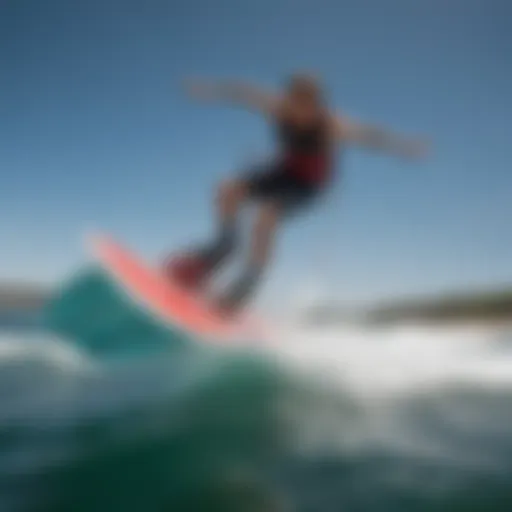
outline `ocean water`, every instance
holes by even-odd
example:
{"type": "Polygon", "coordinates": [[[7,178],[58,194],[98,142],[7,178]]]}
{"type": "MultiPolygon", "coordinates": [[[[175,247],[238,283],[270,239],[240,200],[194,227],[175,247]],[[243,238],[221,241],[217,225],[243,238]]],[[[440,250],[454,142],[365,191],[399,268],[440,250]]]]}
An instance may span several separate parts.
{"type": "Polygon", "coordinates": [[[0,324],[0,511],[124,511],[206,511],[400,512],[429,511],[508,511],[512,509],[512,330],[504,328],[456,328],[403,325],[385,329],[371,329],[356,325],[312,329],[289,322],[278,326],[266,344],[244,347],[165,350],[120,361],[98,359],[64,338],[57,338],[40,327],[38,313],[14,316],[4,315],[0,324]]]}

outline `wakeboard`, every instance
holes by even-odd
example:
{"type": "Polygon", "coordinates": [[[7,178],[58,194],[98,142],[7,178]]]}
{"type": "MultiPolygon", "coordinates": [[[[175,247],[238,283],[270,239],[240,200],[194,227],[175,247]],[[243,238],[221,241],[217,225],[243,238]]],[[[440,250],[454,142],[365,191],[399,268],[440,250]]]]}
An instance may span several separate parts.
{"type": "Polygon", "coordinates": [[[191,335],[202,339],[226,341],[257,334],[261,325],[253,316],[246,312],[227,317],[216,311],[206,296],[182,287],[160,268],[156,268],[146,263],[132,252],[109,236],[101,235],[90,238],[88,244],[93,256],[99,264],[117,283],[128,296],[140,306],[156,316],[162,321],[191,335]]]}

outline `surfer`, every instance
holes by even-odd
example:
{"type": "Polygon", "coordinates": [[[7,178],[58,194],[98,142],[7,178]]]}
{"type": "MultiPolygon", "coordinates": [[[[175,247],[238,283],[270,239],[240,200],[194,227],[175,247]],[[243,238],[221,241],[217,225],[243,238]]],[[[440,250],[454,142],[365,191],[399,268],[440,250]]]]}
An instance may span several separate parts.
{"type": "Polygon", "coordinates": [[[269,260],[277,227],[292,214],[311,205],[331,183],[335,166],[337,146],[356,145],[375,150],[382,150],[406,159],[423,157],[425,147],[421,141],[399,136],[377,127],[360,123],[332,111],[328,106],[323,89],[318,80],[312,75],[300,73],[289,77],[282,92],[272,93],[249,84],[235,83],[214,84],[199,82],[187,83],[187,92],[195,99],[209,101],[226,101],[244,106],[264,115],[274,127],[279,148],[276,157],[268,163],[249,170],[221,184],[217,196],[218,228],[213,240],[200,247],[171,258],[166,262],[165,271],[173,279],[188,287],[199,288],[235,253],[239,243],[238,214],[241,208],[250,201],[258,205],[249,256],[241,274],[214,302],[221,311],[235,312],[252,296],[269,260]]]}

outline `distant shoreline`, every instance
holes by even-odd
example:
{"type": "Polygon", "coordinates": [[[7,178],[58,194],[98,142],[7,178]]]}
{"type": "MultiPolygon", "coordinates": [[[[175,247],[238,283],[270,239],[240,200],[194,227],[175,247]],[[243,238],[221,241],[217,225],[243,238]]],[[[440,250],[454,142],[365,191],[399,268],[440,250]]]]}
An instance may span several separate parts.
{"type": "Polygon", "coordinates": [[[446,295],[425,299],[411,299],[392,302],[371,308],[366,315],[367,321],[373,324],[379,324],[406,320],[415,321],[442,323],[471,323],[475,322],[482,323],[512,323],[512,289],[500,290],[446,295]]]}
{"type": "MultiPolygon", "coordinates": [[[[512,323],[512,288],[482,292],[469,292],[450,295],[446,294],[424,298],[393,299],[355,310],[332,303],[320,304],[305,311],[304,316],[307,323],[323,324],[337,322],[344,320],[354,320],[372,325],[379,325],[409,321],[440,324],[455,323],[512,323]]],[[[0,313],[11,312],[20,312],[40,309],[49,298],[51,293],[49,288],[42,285],[23,283],[0,283],[0,313]]]]}

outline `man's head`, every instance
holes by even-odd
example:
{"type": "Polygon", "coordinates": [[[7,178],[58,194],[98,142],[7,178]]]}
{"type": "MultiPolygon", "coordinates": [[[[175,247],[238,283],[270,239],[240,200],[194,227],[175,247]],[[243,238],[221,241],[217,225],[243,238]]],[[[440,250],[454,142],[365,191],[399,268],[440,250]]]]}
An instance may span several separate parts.
{"type": "Polygon", "coordinates": [[[288,79],[286,85],[287,94],[291,101],[304,104],[319,106],[323,105],[324,101],[324,96],[323,89],[318,80],[315,76],[309,73],[301,73],[293,73],[288,79]]]}

